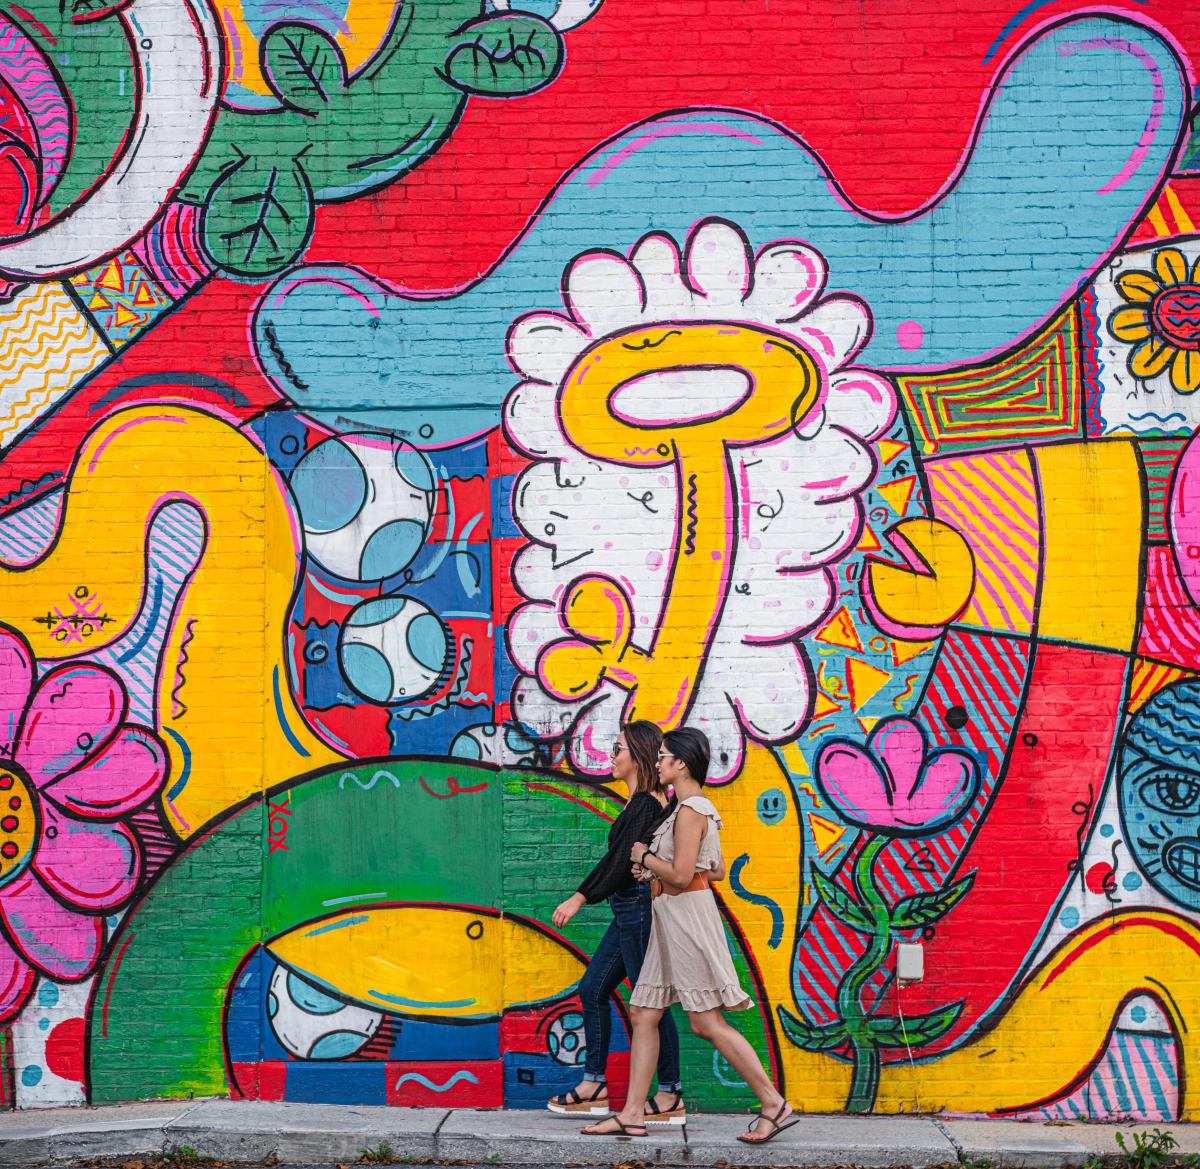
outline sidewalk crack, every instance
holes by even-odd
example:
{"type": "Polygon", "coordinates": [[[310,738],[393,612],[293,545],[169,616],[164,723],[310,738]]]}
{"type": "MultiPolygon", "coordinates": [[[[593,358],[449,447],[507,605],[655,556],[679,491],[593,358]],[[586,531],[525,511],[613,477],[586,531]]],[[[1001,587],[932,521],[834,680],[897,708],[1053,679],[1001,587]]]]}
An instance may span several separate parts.
{"type": "Polygon", "coordinates": [[[447,1110],[435,1129],[433,1135],[435,1142],[441,1130],[441,1129],[453,1113],[454,1110],[447,1110]]]}
{"type": "Polygon", "coordinates": [[[189,1117],[200,1105],[200,1101],[196,1101],[182,1112],[168,1121],[162,1127],[164,1134],[175,1125],[189,1117]]]}
{"type": "Polygon", "coordinates": [[[952,1147],[955,1153],[957,1159],[960,1164],[966,1164],[962,1147],[953,1137],[940,1118],[934,1116],[929,1118],[934,1125],[952,1147]]]}

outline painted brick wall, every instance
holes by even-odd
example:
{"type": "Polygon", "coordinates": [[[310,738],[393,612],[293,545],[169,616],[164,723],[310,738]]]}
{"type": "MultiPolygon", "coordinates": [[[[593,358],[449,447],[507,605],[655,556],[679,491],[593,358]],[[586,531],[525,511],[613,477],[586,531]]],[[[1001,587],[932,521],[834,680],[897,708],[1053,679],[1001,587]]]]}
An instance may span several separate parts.
{"type": "MultiPolygon", "coordinates": [[[[0,1096],[7,1108],[197,1095],[400,1105],[534,1108],[579,1082],[586,1047],[576,985],[611,916],[600,904],[556,928],[551,917],[601,855],[625,793],[609,781],[613,740],[628,719],[705,731],[728,871],[716,893],[735,967],[754,1007],[730,1017],[791,1100],[803,1109],[1194,1120],[1200,1004],[1200,496],[1200,163],[1192,127],[1200,16],[1183,3],[1047,4],[674,0],[351,0],[340,7],[169,0],[74,4],[0,4],[0,1096]],[[898,983],[898,945],[922,946],[924,978],[898,983]]],[[[679,1016],[690,1105],[738,1111],[752,1102],[745,1083],[679,1016]]],[[[627,986],[614,997],[608,1075],[619,1100],[628,1081],[627,986]]]]}

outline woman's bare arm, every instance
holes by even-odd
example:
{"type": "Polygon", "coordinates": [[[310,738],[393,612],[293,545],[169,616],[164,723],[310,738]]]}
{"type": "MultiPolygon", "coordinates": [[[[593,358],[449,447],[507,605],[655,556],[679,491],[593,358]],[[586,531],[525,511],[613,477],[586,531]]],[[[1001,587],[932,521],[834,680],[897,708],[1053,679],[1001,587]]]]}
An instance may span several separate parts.
{"type": "Polygon", "coordinates": [[[672,865],[653,855],[647,855],[642,859],[642,846],[635,846],[631,851],[631,860],[637,862],[668,884],[678,887],[688,886],[695,874],[696,861],[707,826],[707,817],[691,808],[684,806],[679,809],[674,824],[674,861],[672,865]]]}

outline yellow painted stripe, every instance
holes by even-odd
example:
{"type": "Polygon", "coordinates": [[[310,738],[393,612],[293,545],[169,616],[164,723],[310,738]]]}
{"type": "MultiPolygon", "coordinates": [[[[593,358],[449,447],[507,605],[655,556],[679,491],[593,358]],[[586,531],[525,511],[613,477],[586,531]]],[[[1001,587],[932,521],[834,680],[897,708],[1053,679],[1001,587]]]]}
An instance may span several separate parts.
{"type": "Polygon", "coordinates": [[[1038,448],[1033,452],[1039,474],[1043,516],[1044,570],[1037,629],[1041,636],[1125,652],[1133,648],[1139,599],[1139,561],[1144,521],[1143,492],[1135,449],[1129,440],[1108,440],[1038,448]]]}
{"type": "Polygon", "coordinates": [[[1196,230],[1193,222],[1179,199],[1178,195],[1169,184],[1165,190],[1165,195],[1178,229],[1180,233],[1191,233],[1196,230]]]}
{"type": "Polygon", "coordinates": [[[1148,212],[1147,216],[1157,235],[1163,237],[1173,234],[1172,230],[1168,225],[1164,215],[1156,203],[1148,212]]]}

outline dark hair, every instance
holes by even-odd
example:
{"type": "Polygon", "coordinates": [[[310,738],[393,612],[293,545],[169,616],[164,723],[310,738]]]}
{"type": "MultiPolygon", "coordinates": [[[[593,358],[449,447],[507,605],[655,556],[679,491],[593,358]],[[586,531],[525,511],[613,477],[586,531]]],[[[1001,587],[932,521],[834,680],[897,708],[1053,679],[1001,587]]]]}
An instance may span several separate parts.
{"type": "Polygon", "coordinates": [[[627,742],[627,747],[637,770],[636,792],[644,792],[653,793],[661,790],[661,781],[657,771],[657,755],[663,739],[660,729],[653,723],[646,720],[639,720],[623,724],[622,730],[627,742]]]}
{"type": "Polygon", "coordinates": [[[692,778],[702,785],[706,782],[710,757],[710,747],[708,739],[703,732],[688,727],[668,732],[662,737],[665,750],[685,764],[692,778]]]}

